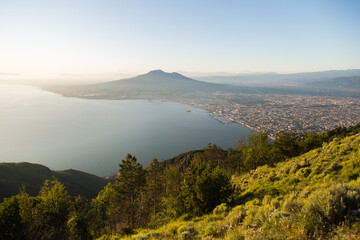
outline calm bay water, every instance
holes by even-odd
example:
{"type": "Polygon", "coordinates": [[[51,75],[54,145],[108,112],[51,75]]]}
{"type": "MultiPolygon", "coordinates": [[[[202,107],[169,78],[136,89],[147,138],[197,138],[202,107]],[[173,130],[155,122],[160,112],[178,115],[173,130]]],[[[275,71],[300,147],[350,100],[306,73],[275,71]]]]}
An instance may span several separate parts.
{"type": "Polygon", "coordinates": [[[202,148],[211,142],[226,148],[235,146],[236,142],[243,136],[247,136],[251,130],[244,126],[235,123],[223,124],[212,118],[208,112],[189,106],[175,103],[141,100],[91,100],[71,98],[66,98],[31,86],[11,85],[0,84],[0,162],[19,162],[23,161],[43,164],[54,170],[59,170],[72,168],[104,176],[116,172],[121,159],[125,158],[127,153],[131,153],[136,156],[139,162],[145,166],[155,157],[161,160],[167,159],[185,151],[202,148]]]}

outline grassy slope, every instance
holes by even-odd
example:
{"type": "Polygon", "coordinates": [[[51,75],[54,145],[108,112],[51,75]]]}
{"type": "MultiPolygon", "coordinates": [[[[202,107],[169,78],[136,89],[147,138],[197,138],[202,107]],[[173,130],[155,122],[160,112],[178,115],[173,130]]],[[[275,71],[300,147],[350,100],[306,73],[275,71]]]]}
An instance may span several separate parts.
{"type": "MultiPolygon", "coordinates": [[[[236,186],[236,195],[231,208],[224,204],[217,207],[212,214],[188,220],[178,219],[156,229],[142,229],[131,239],[264,239],[306,239],[310,237],[315,238],[325,238],[354,239],[360,237],[360,226],[358,218],[354,220],[356,224],[351,227],[339,224],[327,224],[324,219],[338,219],[335,217],[331,218],[336,212],[334,196],[341,195],[339,202],[344,205],[348,195],[360,203],[360,188],[360,134],[342,139],[337,139],[321,148],[313,150],[303,155],[273,166],[263,166],[247,174],[232,178],[236,186]],[[321,226],[326,232],[318,232],[313,226],[321,226]],[[359,192],[343,190],[352,187],[357,188],[359,192]],[[324,221],[323,225],[319,225],[319,221],[324,221]],[[345,192],[344,196],[338,192],[345,192]]],[[[357,207],[351,208],[356,211],[357,207]]]]}
{"type": "Polygon", "coordinates": [[[19,163],[0,163],[0,202],[5,197],[9,197],[18,193],[23,184],[26,186],[26,192],[33,196],[38,194],[41,186],[45,179],[51,179],[54,177],[64,184],[65,188],[72,195],[81,195],[90,198],[95,197],[98,193],[108,182],[106,179],[87,173],[75,170],[53,171],[43,165],[37,164],[33,164],[25,162],[19,163]]]}

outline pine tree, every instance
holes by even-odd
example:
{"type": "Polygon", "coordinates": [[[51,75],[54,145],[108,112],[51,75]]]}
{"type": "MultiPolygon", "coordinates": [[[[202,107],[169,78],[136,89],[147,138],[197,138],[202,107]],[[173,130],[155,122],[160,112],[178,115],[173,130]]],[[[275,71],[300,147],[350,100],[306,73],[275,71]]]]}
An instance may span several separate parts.
{"type": "Polygon", "coordinates": [[[137,218],[139,206],[140,196],[141,190],[145,183],[145,173],[143,168],[137,161],[136,157],[128,154],[125,160],[122,160],[122,162],[119,166],[119,175],[116,179],[116,183],[114,186],[115,193],[112,198],[111,201],[112,208],[119,224],[123,229],[125,231],[133,228],[139,225],[140,219],[137,218]]]}
{"type": "Polygon", "coordinates": [[[163,199],[166,211],[166,215],[171,218],[175,218],[178,217],[185,212],[184,205],[181,195],[181,189],[182,181],[183,177],[181,172],[177,167],[170,165],[171,166],[167,166],[164,172],[165,178],[166,179],[165,184],[165,192],[166,196],[163,199]]]}
{"type": "Polygon", "coordinates": [[[161,165],[155,157],[149,164],[149,165],[146,170],[146,189],[145,191],[147,207],[148,208],[150,212],[150,216],[156,221],[157,219],[157,215],[162,207],[163,203],[162,204],[162,199],[165,195],[164,182],[164,178],[163,169],[161,165]]]}
{"type": "Polygon", "coordinates": [[[264,132],[265,131],[260,131],[257,135],[255,132],[249,135],[248,138],[247,148],[243,151],[245,155],[245,167],[249,170],[255,169],[259,166],[261,166],[268,163],[271,163],[273,157],[269,154],[272,146],[271,145],[269,141],[269,138],[268,133],[264,132]]]}

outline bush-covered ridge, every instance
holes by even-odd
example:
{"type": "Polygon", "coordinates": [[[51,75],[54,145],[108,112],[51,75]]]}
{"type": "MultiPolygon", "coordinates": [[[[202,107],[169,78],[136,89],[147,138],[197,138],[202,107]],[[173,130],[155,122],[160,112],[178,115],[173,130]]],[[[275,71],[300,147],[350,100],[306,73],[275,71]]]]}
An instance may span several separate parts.
{"type": "Polygon", "coordinates": [[[26,193],[27,189],[22,189],[20,193],[4,200],[0,205],[0,239],[109,239],[114,238],[161,239],[285,239],[351,238],[360,236],[359,215],[360,190],[359,181],[359,137],[360,123],[356,127],[338,128],[325,133],[299,135],[295,132],[281,132],[277,134],[275,141],[270,141],[268,135],[264,132],[250,134],[247,142],[239,141],[237,148],[226,151],[215,145],[210,144],[204,149],[185,153],[162,163],[153,158],[146,170],[138,163],[136,157],[129,154],[120,164],[115,183],[109,184],[93,199],[71,197],[60,180],[46,181],[37,196],[31,197],[26,193]]]}
{"type": "Polygon", "coordinates": [[[19,189],[24,185],[26,188],[26,192],[32,196],[36,196],[38,194],[43,183],[46,179],[50,180],[55,178],[65,185],[67,191],[74,196],[81,195],[90,198],[95,197],[98,193],[110,181],[95,175],[80,171],[71,169],[60,171],[52,171],[47,167],[39,164],[35,164],[26,162],[14,163],[0,163],[0,203],[4,197],[10,197],[19,193],[19,189]]]}
{"type": "Polygon", "coordinates": [[[215,208],[212,214],[196,217],[186,221],[180,218],[156,229],[148,229],[140,230],[137,235],[132,236],[133,239],[224,239],[302,239],[317,238],[360,239],[359,207],[360,201],[360,134],[342,139],[335,139],[330,143],[324,143],[323,147],[311,151],[305,154],[277,164],[273,166],[263,166],[241,176],[233,177],[233,181],[236,185],[236,198],[232,206],[222,204],[215,208]]]}

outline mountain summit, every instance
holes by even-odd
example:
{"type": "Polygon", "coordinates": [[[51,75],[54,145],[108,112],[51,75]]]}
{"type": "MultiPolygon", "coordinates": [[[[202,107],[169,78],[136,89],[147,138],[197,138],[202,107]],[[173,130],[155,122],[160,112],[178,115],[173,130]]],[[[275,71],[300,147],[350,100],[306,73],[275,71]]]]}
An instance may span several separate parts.
{"type": "Polygon", "coordinates": [[[153,70],[147,73],[148,74],[154,75],[155,74],[163,74],[167,73],[165,72],[160,69],[156,70],[153,70]]]}
{"type": "Polygon", "coordinates": [[[168,73],[163,71],[159,69],[160,70],[154,70],[142,75],[136,76],[136,77],[119,80],[103,83],[101,84],[113,84],[128,85],[128,84],[132,85],[143,84],[147,85],[149,84],[161,86],[165,85],[169,87],[173,85],[177,87],[184,87],[184,85],[192,84],[204,86],[205,85],[213,85],[215,84],[195,80],[187,77],[175,72],[171,73],[168,73]]]}
{"type": "Polygon", "coordinates": [[[66,96],[87,98],[110,99],[174,99],[174,96],[188,97],[190,93],[196,95],[200,92],[208,94],[209,92],[222,91],[232,91],[234,87],[227,85],[200,81],[189,78],[176,72],[168,73],[158,69],[149,72],[145,74],[130,78],[89,85],[75,86],[67,87],[52,89],[50,91],[56,92],[66,96]]]}

